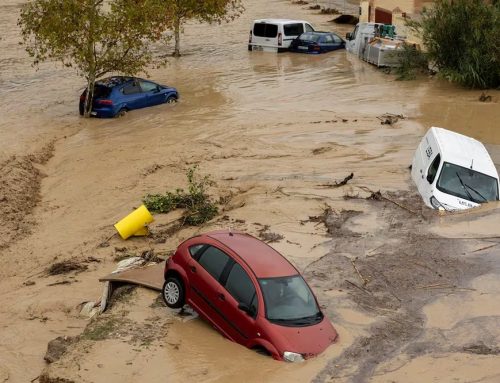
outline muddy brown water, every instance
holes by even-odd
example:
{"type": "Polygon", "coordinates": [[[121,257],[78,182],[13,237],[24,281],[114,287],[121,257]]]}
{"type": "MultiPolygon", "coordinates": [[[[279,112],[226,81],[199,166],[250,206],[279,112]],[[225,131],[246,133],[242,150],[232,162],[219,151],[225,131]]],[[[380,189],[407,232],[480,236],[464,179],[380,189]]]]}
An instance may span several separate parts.
{"type": "MultiPolygon", "coordinates": [[[[345,34],[351,28],[327,23],[330,18],[286,1],[246,1],[246,12],[232,24],[218,26],[188,25],[182,41],[184,56],[148,73],[153,80],[178,87],[182,100],[176,105],[137,110],[118,120],[84,120],[77,115],[77,102],[84,83],[72,71],[47,62],[35,71],[18,41],[17,16],[22,0],[4,0],[0,6],[0,222],[0,277],[0,381],[25,382],[35,378],[45,366],[43,356],[48,341],[60,335],[80,335],[89,321],[78,316],[78,303],[99,298],[102,289],[97,279],[115,269],[116,246],[137,254],[152,247],[157,253],[168,254],[180,241],[199,231],[228,226],[258,234],[263,225],[285,238],[272,244],[303,272],[340,334],[340,340],[319,357],[298,366],[268,360],[224,339],[199,319],[183,322],[165,308],[149,307],[157,295],[143,290],[108,315],[121,315],[128,320],[124,331],[97,342],[84,341],[48,370],[53,376],[88,382],[134,381],[138,375],[149,380],[255,381],[416,382],[497,382],[500,378],[495,345],[500,344],[498,302],[499,248],[491,237],[498,236],[499,206],[495,203],[473,212],[450,216],[416,217],[388,201],[364,200],[369,195],[358,187],[395,193],[402,203],[421,210],[406,170],[418,141],[429,125],[441,126],[474,136],[485,143],[497,167],[500,163],[499,92],[491,91],[492,103],[478,102],[481,92],[460,89],[434,78],[402,83],[342,51],[318,56],[247,52],[246,41],[253,18],[286,17],[310,20],[317,28],[345,34]],[[185,186],[185,169],[197,163],[202,174],[211,174],[217,184],[213,195],[234,194],[224,213],[204,228],[185,228],[157,242],[136,238],[126,242],[113,238],[99,247],[113,232],[112,224],[138,205],[144,194],[185,186]],[[322,223],[308,221],[310,216],[320,216],[326,203],[336,212],[351,210],[361,213],[347,217],[332,238],[322,223]],[[47,277],[45,270],[56,261],[73,259],[88,266],[86,272],[47,277]],[[407,118],[392,126],[382,125],[376,117],[384,113],[404,114],[407,118]],[[340,180],[353,171],[355,178],[342,188],[333,189],[318,185],[340,180]],[[369,281],[365,292],[345,281],[363,287],[351,260],[369,281]],[[137,342],[137,334],[151,331],[157,337],[137,342]],[[199,363],[192,367],[193,354],[199,363]]],[[[152,229],[161,232],[170,218],[158,216],[152,229]]],[[[165,54],[165,47],[154,47],[157,54],[165,54]]]]}

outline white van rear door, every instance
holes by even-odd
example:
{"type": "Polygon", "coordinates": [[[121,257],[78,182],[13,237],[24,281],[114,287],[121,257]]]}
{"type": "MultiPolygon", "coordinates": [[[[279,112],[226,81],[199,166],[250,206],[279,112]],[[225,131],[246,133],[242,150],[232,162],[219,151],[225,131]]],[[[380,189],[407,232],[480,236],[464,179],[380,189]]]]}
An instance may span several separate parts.
{"type": "Polygon", "coordinates": [[[278,25],[270,23],[262,22],[256,22],[253,26],[252,37],[252,44],[254,51],[256,47],[278,47],[278,25]]]}

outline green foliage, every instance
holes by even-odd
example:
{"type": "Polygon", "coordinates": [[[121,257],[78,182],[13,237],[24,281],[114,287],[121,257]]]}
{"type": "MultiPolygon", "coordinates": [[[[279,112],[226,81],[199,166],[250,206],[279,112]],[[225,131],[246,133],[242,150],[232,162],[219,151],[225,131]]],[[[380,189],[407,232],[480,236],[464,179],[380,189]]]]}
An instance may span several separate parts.
{"type": "Polygon", "coordinates": [[[395,79],[402,81],[415,79],[418,73],[424,73],[428,72],[428,59],[426,53],[422,52],[419,48],[413,45],[408,44],[404,44],[402,52],[399,52],[398,56],[400,64],[396,69],[396,74],[399,76],[395,79]]]}
{"type": "Polygon", "coordinates": [[[171,22],[174,33],[175,46],[173,56],[180,56],[180,34],[184,23],[188,20],[193,19],[198,21],[211,23],[216,22],[220,23],[224,21],[228,22],[233,20],[241,14],[244,10],[241,0],[164,0],[164,13],[171,22]]]}
{"type": "Polygon", "coordinates": [[[207,176],[201,177],[196,173],[197,167],[195,166],[187,170],[188,190],[180,189],[176,189],[175,192],[167,192],[164,194],[149,194],[143,200],[144,205],[151,211],[157,213],[167,213],[177,208],[186,209],[185,223],[189,225],[196,226],[200,225],[208,221],[217,215],[219,209],[211,199],[207,191],[208,187],[213,186],[214,182],[207,176]]]}
{"type": "Polygon", "coordinates": [[[494,88],[500,86],[500,1],[489,2],[481,0],[437,0],[432,8],[424,10],[421,21],[413,21],[410,25],[422,34],[423,42],[427,49],[429,58],[434,62],[441,75],[450,80],[468,87],[481,88],[494,88]]]}
{"type": "Polygon", "coordinates": [[[123,321],[118,318],[114,317],[105,317],[103,318],[99,318],[89,323],[81,335],[82,339],[97,341],[108,339],[114,332],[118,330],[123,323],[123,321]]]}
{"type": "Polygon", "coordinates": [[[165,18],[160,16],[162,0],[32,0],[23,5],[18,22],[27,52],[33,57],[35,65],[42,61],[53,60],[62,62],[64,66],[76,68],[78,74],[86,78],[89,91],[86,104],[86,115],[89,115],[95,80],[108,73],[117,72],[132,75],[142,71],[152,60],[151,52],[147,48],[147,42],[160,39],[162,30],[165,26],[165,18]]]}

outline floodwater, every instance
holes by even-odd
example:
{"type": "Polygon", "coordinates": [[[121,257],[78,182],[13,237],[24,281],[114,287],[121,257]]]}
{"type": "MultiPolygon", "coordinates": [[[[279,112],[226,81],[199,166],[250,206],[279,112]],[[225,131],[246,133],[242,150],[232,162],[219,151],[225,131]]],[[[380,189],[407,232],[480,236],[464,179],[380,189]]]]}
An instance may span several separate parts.
{"type": "MultiPolygon", "coordinates": [[[[0,6],[0,204],[1,212],[0,267],[0,381],[25,382],[34,379],[45,366],[43,358],[47,342],[59,335],[79,335],[89,321],[78,316],[78,303],[99,298],[102,289],[97,279],[114,269],[114,247],[127,247],[132,253],[153,247],[157,252],[169,253],[182,240],[198,231],[230,225],[256,234],[264,224],[287,239],[272,245],[309,276],[320,302],[334,302],[324,309],[339,330],[341,340],[320,357],[301,365],[289,365],[265,359],[226,341],[202,321],[176,322],[165,309],[146,310],[154,297],[146,292],[133,301],[136,312],[143,308],[143,317],[134,318],[137,324],[157,316],[169,343],[184,342],[177,350],[161,340],[146,349],[111,338],[93,345],[80,345],[54,371],[74,381],[135,381],[153,366],[147,381],[196,379],[203,381],[322,381],[335,374],[324,369],[381,319],[381,314],[360,310],[343,291],[322,288],[314,263],[332,250],[332,241],[321,227],[313,223],[299,223],[310,216],[320,214],[325,202],[337,209],[362,209],[364,214],[350,220],[350,230],[363,236],[352,238],[352,252],[371,256],[379,245],[393,241],[395,222],[381,222],[374,208],[343,199],[343,195],[360,193],[358,186],[387,191],[411,190],[407,169],[418,141],[429,126],[439,126],[465,133],[484,141],[498,169],[500,165],[499,91],[489,91],[493,102],[479,103],[480,91],[464,90],[434,78],[402,83],[342,51],[320,56],[247,52],[246,40],[253,18],[280,17],[307,19],[319,30],[334,30],[343,35],[352,28],[329,23],[330,18],[286,1],[247,0],[245,13],[233,23],[216,26],[188,24],[180,44],[185,56],[178,59],[169,58],[165,67],[148,71],[152,80],[177,87],[182,98],[178,104],[133,111],[123,118],[110,120],[82,119],[77,115],[77,104],[84,82],[70,70],[49,62],[35,69],[21,46],[16,20],[22,0],[3,0],[0,6]],[[143,195],[185,186],[185,169],[195,164],[218,183],[215,192],[234,194],[226,212],[232,222],[218,221],[200,229],[188,227],[158,244],[137,239],[126,242],[113,238],[108,248],[97,246],[114,232],[111,225],[139,204],[143,195]],[[76,275],[46,277],[44,270],[53,262],[70,258],[85,262],[87,270],[76,275]],[[377,117],[384,113],[404,114],[407,118],[394,126],[381,125],[377,117]],[[355,178],[346,188],[333,189],[317,186],[341,179],[353,171],[355,178]],[[32,161],[33,155],[47,153],[54,156],[47,161],[32,161]],[[193,369],[193,354],[199,363],[193,369]]],[[[479,381],[488,382],[500,376],[492,355],[463,354],[459,348],[389,361],[376,372],[375,382],[418,381],[422,368],[428,367],[427,381],[479,381]],[[448,377],[442,372],[445,365],[456,372],[448,377]]],[[[492,247],[466,257],[482,256],[491,264],[491,275],[469,281],[468,289],[425,305],[428,330],[445,328],[479,317],[499,318],[498,310],[479,308],[500,296],[494,275],[498,276],[498,247],[488,241],[473,248],[492,247]],[[453,317],[461,298],[467,299],[460,316],[453,317]]],[[[445,217],[429,226],[416,228],[448,237],[491,237],[497,235],[498,206],[491,205],[488,211],[465,219],[445,217]]],[[[157,45],[154,52],[161,57],[168,49],[157,45]]],[[[343,2],[325,2],[342,10],[343,2]]],[[[334,381],[349,381],[348,373],[334,381]]]]}

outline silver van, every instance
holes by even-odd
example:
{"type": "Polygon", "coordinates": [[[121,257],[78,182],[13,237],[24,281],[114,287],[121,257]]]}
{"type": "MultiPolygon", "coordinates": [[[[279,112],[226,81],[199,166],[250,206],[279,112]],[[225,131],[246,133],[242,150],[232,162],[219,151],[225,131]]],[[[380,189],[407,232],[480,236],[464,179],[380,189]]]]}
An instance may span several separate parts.
{"type": "Polygon", "coordinates": [[[315,30],[309,22],[302,20],[280,19],[262,19],[258,20],[255,20],[249,34],[248,51],[280,52],[287,51],[291,41],[304,32],[311,32],[315,30]]]}

